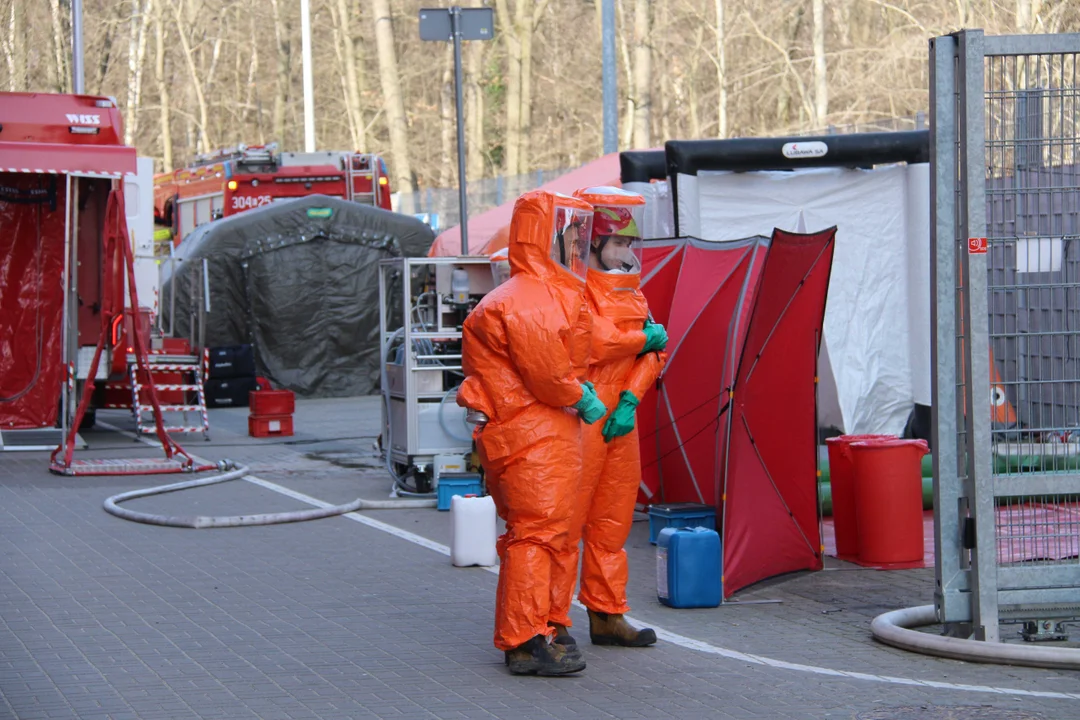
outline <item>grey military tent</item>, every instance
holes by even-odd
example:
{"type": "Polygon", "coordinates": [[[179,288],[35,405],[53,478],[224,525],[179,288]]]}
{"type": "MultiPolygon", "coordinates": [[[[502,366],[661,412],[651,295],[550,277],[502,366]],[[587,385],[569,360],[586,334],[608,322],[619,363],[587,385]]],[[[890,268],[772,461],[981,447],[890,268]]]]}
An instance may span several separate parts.
{"type": "Polygon", "coordinates": [[[192,337],[206,285],[209,289],[209,312],[204,314],[204,341],[206,347],[253,344],[258,374],[305,397],[338,397],[367,394],[377,390],[379,377],[379,309],[378,262],[384,258],[423,256],[435,237],[429,226],[414,217],[321,195],[315,195],[279,202],[200,226],[179,245],[172,260],[163,260],[160,300],[164,328],[171,329],[175,337],[192,337]]]}

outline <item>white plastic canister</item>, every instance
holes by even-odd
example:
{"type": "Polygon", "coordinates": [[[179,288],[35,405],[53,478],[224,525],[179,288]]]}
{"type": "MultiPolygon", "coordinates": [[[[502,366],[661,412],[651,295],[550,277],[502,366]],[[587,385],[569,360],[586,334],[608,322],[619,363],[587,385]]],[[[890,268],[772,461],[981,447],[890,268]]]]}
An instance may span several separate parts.
{"type": "Polygon", "coordinates": [[[478,565],[483,566],[493,566],[497,564],[496,540],[497,536],[496,506],[491,496],[477,497],[453,496],[451,500],[451,561],[454,566],[463,567],[478,565]]]}

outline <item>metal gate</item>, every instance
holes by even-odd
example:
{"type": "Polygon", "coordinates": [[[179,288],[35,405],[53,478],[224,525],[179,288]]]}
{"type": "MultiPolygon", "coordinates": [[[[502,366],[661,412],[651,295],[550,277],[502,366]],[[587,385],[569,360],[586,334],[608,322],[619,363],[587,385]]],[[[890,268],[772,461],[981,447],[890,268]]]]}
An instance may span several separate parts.
{"type": "Polygon", "coordinates": [[[985,36],[981,30],[968,30],[931,40],[932,283],[934,448],[937,611],[949,634],[998,641],[1002,622],[1032,623],[1080,616],[1080,255],[1080,35],[985,36]]]}

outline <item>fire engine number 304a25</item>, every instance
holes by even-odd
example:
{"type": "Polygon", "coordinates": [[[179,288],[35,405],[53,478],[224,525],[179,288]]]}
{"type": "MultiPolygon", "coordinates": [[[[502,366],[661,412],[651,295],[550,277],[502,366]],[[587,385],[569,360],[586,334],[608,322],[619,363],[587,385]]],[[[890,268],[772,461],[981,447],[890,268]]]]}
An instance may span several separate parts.
{"type": "Polygon", "coordinates": [[[257,196],[233,196],[231,209],[248,209],[270,204],[271,200],[270,195],[261,195],[257,196]]]}

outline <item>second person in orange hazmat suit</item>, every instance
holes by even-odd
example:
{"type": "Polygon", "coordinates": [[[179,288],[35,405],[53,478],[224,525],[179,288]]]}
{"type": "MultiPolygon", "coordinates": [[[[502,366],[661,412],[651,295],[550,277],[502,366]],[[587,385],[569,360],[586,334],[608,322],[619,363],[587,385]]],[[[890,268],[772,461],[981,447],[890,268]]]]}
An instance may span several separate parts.
{"type": "Polygon", "coordinates": [[[636,629],[622,617],[629,609],[626,593],[628,566],[624,546],[630,531],[641,475],[638,435],[634,420],[636,408],[647,389],[656,382],[666,361],[667,334],[663,327],[651,321],[647,302],[640,290],[641,248],[640,222],[645,200],[641,195],[606,186],[576,191],[574,195],[595,206],[586,294],[594,318],[588,377],[604,405],[612,410],[606,421],[583,428],[583,468],[568,545],[560,555],[553,582],[552,619],[559,635],[574,642],[566,629],[570,624],[569,611],[578,574],[579,542],[583,540],[579,599],[588,610],[591,640],[594,644],[640,647],[657,642],[653,629],[636,629]]]}
{"type": "Polygon", "coordinates": [[[463,325],[462,367],[466,378],[458,391],[457,403],[489,418],[473,432],[488,489],[507,528],[498,543],[501,566],[497,588],[494,645],[504,651],[512,674],[558,675],[581,671],[586,664],[573,644],[557,641],[549,620],[552,572],[558,556],[565,553],[573,506],[581,473],[581,423],[596,423],[607,411],[585,379],[590,349],[591,317],[583,293],[593,208],[586,201],[546,191],[532,191],[517,199],[512,216],[508,252],[511,277],[482,299],[463,325]]]}

